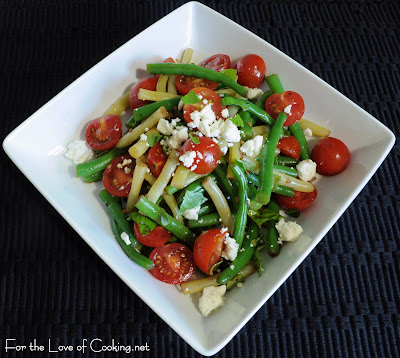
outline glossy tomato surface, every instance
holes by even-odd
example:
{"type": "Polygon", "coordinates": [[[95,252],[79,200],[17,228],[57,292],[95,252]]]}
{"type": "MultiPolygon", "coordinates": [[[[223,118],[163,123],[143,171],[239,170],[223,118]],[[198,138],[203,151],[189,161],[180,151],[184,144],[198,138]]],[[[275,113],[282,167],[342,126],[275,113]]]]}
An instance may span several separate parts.
{"type": "Polygon", "coordinates": [[[177,284],[188,280],[194,272],[195,266],[193,255],[189,248],[179,243],[173,243],[156,247],[151,253],[149,257],[154,263],[155,267],[149,271],[155,278],[166,283],[173,284],[177,284]]]}
{"type": "Polygon", "coordinates": [[[194,244],[193,250],[193,254],[194,260],[196,264],[204,273],[209,274],[211,269],[220,259],[222,252],[224,243],[224,239],[225,233],[222,232],[221,229],[211,229],[202,233],[196,240],[194,244]]]}
{"type": "Polygon", "coordinates": [[[131,109],[139,108],[140,107],[147,103],[148,103],[148,101],[140,100],[138,96],[139,91],[141,88],[154,91],[156,90],[157,81],[158,80],[152,77],[148,77],[143,79],[136,82],[131,88],[129,95],[129,102],[131,109]]]}
{"type": "Polygon", "coordinates": [[[127,197],[130,191],[134,168],[135,166],[135,160],[129,154],[125,154],[117,157],[108,165],[104,171],[103,176],[103,184],[106,190],[111,194],[118,197],[127,197]]]}
{"type": "Polygon", "coordinates": [[[296,159],[299,159],[300,155],[300,146],[298,142],[295,137],[291,136],[285,136],[287,137],[282,137],[279,141],[277,146],[280,150],[280,154],[296,159]]]}
{"type": "Polygon", "coordinates": [[[161,226],[157,226],[146,235],[142,235],[139,228],[139,226],[135,221],[134,226],[134,232],[135,236],[140,243],[146,246],[151,247],[157,247],[162,245],[168,242],[171,238],[171,233],[167,230],[161,226]]]}
{"type": "MultiPolygon", "coordinates": [[[[190,166],[186,167],[197,174],[208,174],[212,172],[218,165],[220,163],[221,153],[220,147],[210,138],[206,137],[198,137],[200,144],[195,144],[192,139],[188,139],[183,146],[180,155],[184,155],[185,153],[194,151],[196,155],[193,161],[190,166]]],[[[184,162],[183,165],[186,166],[184,162]]]]}
{"type": "Polygon", "coordinates": [[[162,145],[161,145],[159,141],[155,146],[151,147],[148,153],[147,158],[147,164],[150,170],[155,177],[159,176],[168,158],[166,154],[164,153],[162,145]]]}
{"type": "Polygon", "coordinates": [[[312,150],[311,154],[311,158],[317,165],[317,172],[322,175],[330,176],[338,174],[342,172],[346,168],[350,161],[351,157],[350,151],[344,143],[340,140],[336,138],[330,137],[319,140],[312,150]]]}
{"type": "Polygon", "coordinates": [[[88,125],[85,133],[85,137],[87,142],[89,146],[96,150],[105,150],[113,148],[118,142],[122,135],[122,123],[120,117],[113,114],[109,114],[102,117],[90,121],[88,125]]]}
{"type": "Polygon", "coordinates": [[[193,89],[193,90],[200,99],[201,97],[201,101],[195,104],[185,104],[183,108],[183,114],[186,124],[192,122],[191,115],[195,110],[200,112],[203,108],[209,104],[211,104],[211,109],[218,118],[221,114],[222,107],[221,106],[221,98],[218,94],[211,90],[207,88],[203,87],[198,87],[193,89]]]}
{"type": "Polygon", "coordinates": [[[287,118],[285,122],[284,121],[284,126],[288,126],[293,124],[300,120],[303,115],[305,110],[304,101],[302,97],[298,93],[291,91],[286,91],[282,93],[276,93],[267,98],[265,105],[265,110],[275,119],[278,117],[279,113],[284,112],[287,114],[287,118]]]}
{"type": "Polygon", "coordinates": [[[207,88],[211,90],[216,90],[218,86],[218,83],[204,79],[199,78],[180,75],[177,75],[175,83],[178,91],[181,95],[185,95],[186,94],[191,90],[197,87],[203,87],[207,88]]]}
{"type": "Polygon", "coordinates": [[[255,54],[248,54],[239,59],[234,67],[237,71],[238,81],[239,84],[252,88],[260,87],[263,82],[266,70],[266,66],[264,60],[259,56],[255,54]]]}
{"type": "Polygon", "coordinates": [[[231,61],[229,56],[225,54],[216,54],[203,61],[201,64],[202,67],[208,68],[218,72],[220,72],[231,67],[231,61]]]}
{"type": "Polygon", "coordinates": [[[295,191],[295,195],[293,197],[289,197],[278,194],[275,194],[278,202],[282,207],[288,210],[292,209],[296,209],[300,211],[305,209],[311,205],[317,197],[317,191],[315,187],[313,192],[306,193],[304,192],[295,191]]]}

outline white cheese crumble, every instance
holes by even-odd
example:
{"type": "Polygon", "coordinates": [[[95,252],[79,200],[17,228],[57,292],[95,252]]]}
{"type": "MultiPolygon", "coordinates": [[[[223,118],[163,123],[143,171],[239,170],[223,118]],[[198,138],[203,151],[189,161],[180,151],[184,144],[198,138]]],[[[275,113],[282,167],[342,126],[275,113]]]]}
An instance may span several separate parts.
{"type": "Polygon", "coordinates": [[[254,138],[247,141],[240,147],[240,151],[246,155],[253,158],[256,158],[259,154],[261,150],[263,143],[263,136],[259,135],[258,135],[254,137],[254,138]]]}
{"type": "Polygon", "coordinates": [[[224,241],[225,245],[221,255],[224,259],[228,260],[233,261],[236,259],[238,252],[239,246],[235,239],[229,236],[229,234],[225,234],[224,241]]]}
{"type": "Polygon", "coordinates": [[[246,87],[248,91],[247,94],[247,98],[250,100],[254,99],[257,100],[263,95],[263,91],[259,88],[252,88],[246,87]]]}
{"type": "Polygon", "coordinates": [[[143,133],[143,134],[140,135],[140,140],[145,141],[147,141],[147,135],[143,133]]]}
{"type": "Polygon", "coordinates": [[[291,221],[285,222],[285,220],[284,219],[280,219],[278,223],[275,226],[279,234],[280,243],[283,241],[293,241],[297,240],[303,231],[302,227],[298,224],[295,222],[291,221]]]}
{"type": "Polygon", "coordinates": [[[126,245],[130,245],[131,243],[129,236],[126,232],[122,232],[121,234],[121,238],[125,243],[126,245]]]}
{"type": "Polygon", "coordinates": [[[192,166],[196,157],[196,151],[190,151],[186,152],[179,157],[179,159],[183,164],[184,166],[188,168],[192,166]]]}
{"type": "Polygon", "coordinates": [[[178,129],[173,130],[172,134],[167,143],[171,148],[176,149],[180,149],[183,142],[185,142],[189,137],[188,133],[188,129],[186,126],[182,126],[178,129]]]}
{"type": "Polygon", "coordinates": [[[225,139],[228,143],[229,142],[233,143],[240,142],[241,137],[240,135],[240,131],[238,128],[231,120],[227,119],[221,128],[221,138],[225,139]]]}
{"type": "Polygon", "coordinates": [[[211,312],[219,307],[223,306],[224,302],[223,297],[226,291],[226,285],[222,285],[217,287],[212,286],[204,288],[202,295],[199,300],[199,307],[200,311],[204,317],[208,317],[211,312]]]}
{"type": "Polygon", "coordinates": [[[158,123],[157,125],[157,129],[161,134],[166,135],[172,135],[173,131],[175,128],[175,126],[167,120],[163,118],[161,118],[158,123]]]}
{"type": "Polygon", "coordinates": [[[309,128],[307,128],[303,130],[304,135],[307,137],[312,137],[313,135],[313,133],[311,129],[309,128]]]}
{"type": "Polygon", "coordinates": [[[65,157],[72,160],[75,164],[79,164],[89,160],[93,159],[94,155],[93,151],[84,140],[74,140],[74,141],[70,143],[67,147],[68,151],[65,153],[65,157]]]}
{"type": "Polygon", "coordinates": [[[284,108],[284,112],[288,115],[292,115],[291,114],[292,105],[291,104],[289,105],[284,108]]]}
{"type": "Polygon", "coordinates": [[[185,210],[183,213],[183,215],[186,219],[191,220],[198,220],[198,214],[200,210],[200,206],[198,206],[192,209],[185,210]]]}
{"type": "Polygon", "coordinates": [[[301,161],[297,164],[296,168],[298,172],[298,177],[302,180],[307,181],[307,182],[312,180],[316,175],[316,163],[311,160],[312,159],[309,159],[301,161]]]}
{"type": "Polygon", "coordinates": [[[225,108],[221,110],[221,117],[224,118],[228,118],[229,116],[229,110],[226,108],[225,108]]]}

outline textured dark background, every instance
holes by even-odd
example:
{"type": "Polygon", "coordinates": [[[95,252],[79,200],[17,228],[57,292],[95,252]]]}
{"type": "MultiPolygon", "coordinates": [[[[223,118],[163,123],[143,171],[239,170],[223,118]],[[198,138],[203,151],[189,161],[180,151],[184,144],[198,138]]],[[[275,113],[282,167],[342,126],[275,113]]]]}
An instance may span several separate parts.
{"type": "MultiPolygon", "coordinates": [[[[306,260],[226,347],[218,353],[218,357],[340,356],[391,357],[400,355],[400,252],[399,201],[400,148],[397,142],[389,156],[354,202],[306,260]]],[[[108,343],[113,338],[123,344],[150,344],[152,357],[195,357],[199,356],[141,301],[96,255],[8,159],[4,152],[0,150],[0,356],[13,356],[4,352],[5,338],[14,338],[26,345],[32,337],[44,343],[50,338],[55,343],[77,345],[84,338],[101,338],[108,343]]],[[[273,1],[202,1],[266,40],[312,71],[377,118],[399,136],[400,103],[400,1],[273,1]]],[[[0,4],[0,141],[20,123],[93,65],[145,28],[184,3],[184,1],[40,0],[2,0],[0,4]]]]}

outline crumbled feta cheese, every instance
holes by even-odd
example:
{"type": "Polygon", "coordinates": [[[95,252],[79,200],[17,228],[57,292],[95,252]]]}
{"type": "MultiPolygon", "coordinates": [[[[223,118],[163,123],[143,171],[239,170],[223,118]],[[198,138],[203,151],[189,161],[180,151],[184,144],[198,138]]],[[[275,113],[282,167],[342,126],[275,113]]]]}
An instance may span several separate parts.
{"type": "Polygon", "coordinates": [[[246,155],[253,158],[256,158],[259,154],[261,150],[263,143],[263,136],[259,135],[258,135],[254,137],[254,138],[247,141],[240,147],[240,151],[246,155]]]}
{"type": "Polygon", "coordinates": [[[182,162],[184,166],[188,168],[192,166],[196,157],[196,152],[194,151],[189,151],[187,152],[186,152],[179,157],[179,160],[182,162]]]}
{"type": "Polygon", "coordinates": [[[131,243],[129,236],[126,232],[122,232],[121,234],[121,238],[125,243],[126,245],[130,245],[131,243]]]}
{"type": "Polygon", "coordinates": [[[242,282],[238,282],[237,285],[238,288],[242,288],[243,287],[243,283],[242,282]]]}
{"type": "Polygon", "coordinates": [[[229,267],[231,270],[234,270],[235,266],[231,264],[229,267]]]}
{"type": "Polygon", "coordinates": [[[291,114],[292,105],[291,104],[289,105],[284,108],[284,112],[288,115],[292,115],[291,114]]]}
{"type": "Polygon", "coordinates": [[[225,234],[224,241],[225,245],[221,255],[224,259],[228,260],[233,261],[236,259],[238,252],[239,246],[235,239],[229,236],[229,234],[225,234]]]}
{"type": "Polygon", "coordinates": [[[175,126],[167,120],[163,118],[161,118],[158,123],[157,125],[157,129],[161,134],[166,135],[172,135],[175,128],[175,126]]]}
{"type": "Polygon", "coordinates": [[[205,105],[207,105],[208,104],[208,100],[207,99],[203,99],[201,102],[205,105]]]}
{"type": "Polygon", "coordinates": [[[291,221],[285,222],[285,220],[284,219],[280,219],[278,223],[275,226],[278,231],[279,235],[279,239],[282,241],[293,241],[297,240],[303,231],[302,227],[298,224],[295,222],[291,221]]]}
{"type": "Polygon", "coordinates": [[[240,135],[240,131],[236,125],[230,120],[229,119],[224,122],[224,123],[221,129],[221,137],[227,141],[233,143],[240,142],[241,137],[240,135]]]}
{"type": "Polygon", "coordinates": [[[247,94],[247,98],[250,100],[253,99],[257,100],[263,95],[263,91],[259,88],[250,88],[246,87],[248,90],[247,94]]]}
{"type": "Polygon", "coordinates": [[[297,164],[296,168],[298,172],[298,177],[302,180],[306,181],[310,181],[315,177],[316,173],[316,163],[311,160],[312,159],[309,159],[301,161],[297,164]]]}
{"type": "Polygon", "coordinates": [[[279,211],[279,215],[285,218],[289,217],[288,216],[284,210],[280,209],[279,211]]]}
{"type": "Polygon", "coordinates": [[[228,118],[229,116],[229,110],[226,108],[225,108],[221,110],[221,117],[224,118],[228,118]]]}
{"type": "Polygon", "coordinates": [[[178,129],[175,129],[172,133],[172,134],[168,141],[168,144],[171,148],[176,149],[180,149],[182,143],[186,141],[189,137],[188,133],[188,129],[186,126],[182,126],[178,129]]]}
{"type": "Polygon", "coordinates": [[[79,164],[92,159],[94,157],[94,153],[92,149],[87,145],[86,141],[82,140],[74,140],[74,141],[70,143],[67,147],[68,151],[65,153],[65,157],[72,160],[75,164],[79,164]]]}
{"type": "Polygon", "coordinates": [[[130,174],[131,172],[132,171],[130,167],[124,167],[124,171],[126,174],[130,174]]]}
{"type": "Polygon", "coordinates": [[[147,135],[143,133],[143,134],[140,135],[140,140],[147,141],[147,135]]]}
{"type": "Polygon", "coordinates": [[[122,163],[122,165],[123,167],[132,163],[132,159],[124,159],[122,163]]]}
{"type": "Polygon", "coordinates": [[[195,110],[190,115],[192,122],[188,123],[188,127],[193,129],[196,128],[204,135],[208,137],[219,137],[221,133],[221,128],[224,123],[224,119],[217,119],[213,111],[210,103],[209,103],[199,111],[195,110]]]}
{"type": "Polygon", "coordinates": [[[304,135],[307,137],[312,137],[313,135],[313,133],[311,129],[309,128],[307,128],[303,130],[304,135]]]}
{"type": "Polygon", "coordinates": [[[184,105],[183,101],[181,99],[178,104],[178,110],[182,110],[182,109],[184,105]]]}
{"type": "Polygon", "coordinates": [[[202,295],[199,300],[199,307],[200,311],[205,318],[214,310],[222,306],[224,302],[223,297],[226,291],[226,285],[222,285],[216,287],[212,286],[204,288],[202,295]]]}
{"type": "Polygon", "coordinates": [[[186,219],[191,220],[198,220],[198,214],[200,210],[200,206],[198,206],[192,209],[185,210],[183,213],[183,215],[186,219]]]}

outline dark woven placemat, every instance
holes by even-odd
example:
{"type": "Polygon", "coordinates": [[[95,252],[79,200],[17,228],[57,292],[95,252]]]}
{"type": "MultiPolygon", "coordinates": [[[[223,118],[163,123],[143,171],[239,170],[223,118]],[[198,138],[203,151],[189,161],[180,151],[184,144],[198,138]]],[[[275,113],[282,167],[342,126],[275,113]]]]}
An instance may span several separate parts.
{"type": "MultiPolygon", "coordinates": [[[[350,356],[391,357],[400,355],[400,186],[400,148],[397,142],[389,156],[354,202],[306,260],[226,347],[218,353],[218,357],[239,357],[350,356]]],[[[151,352],[136,352],[129,356],[174,357],[200,356],[178,336],[107,267],[8,159],[1,150],[0,173],[0,356],[13,356],[5,353],[5,339],[15,338],[19,344],[28,344],[34,337],[40,343],[79,345],[83,338],[100,338],[108,343],[113,338],[123,344],[138,345],[148,343],[151,352]]],[[[398,137],[400,133],[400,5],[399,1],[250,1],[222,0],[203,2],[257,34],[305,66],[388,126],[398,137]]],[[[180,1],[132,1],[96,0],[76,1],[30,0],[4,1],[0,2],[0,76],[1,140],[20,123],[93,65],[152,23],[184,3],[180,1]]],[[[79,356],[76,352],[54,354],[58,357],[79,356]]],[[[100,354],[86,353],[88,357],[100,354]]]]}

